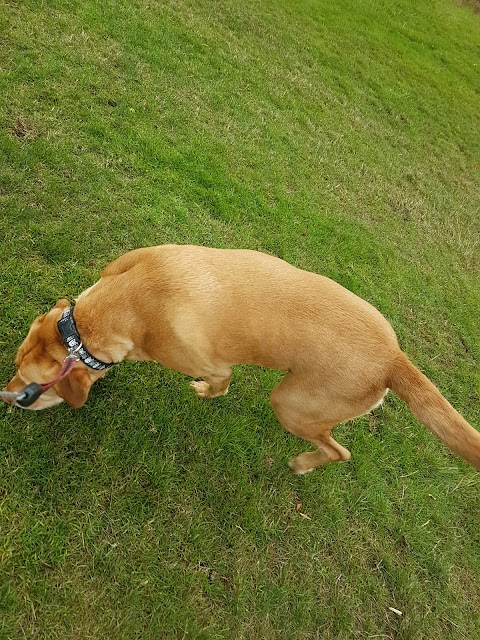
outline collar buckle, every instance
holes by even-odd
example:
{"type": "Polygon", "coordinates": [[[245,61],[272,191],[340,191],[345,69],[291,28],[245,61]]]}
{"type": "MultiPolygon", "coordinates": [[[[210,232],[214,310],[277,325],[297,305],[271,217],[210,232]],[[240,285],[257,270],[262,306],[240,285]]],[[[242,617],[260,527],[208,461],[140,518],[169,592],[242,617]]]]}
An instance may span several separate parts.
{"type": "Polygon", "coordinates": [[[77,347],[71,346],[67,346],[67,350],[68,354],[67,359],[73,359],[77,361],[77,363],[81,359],[79,353],[83,347],[83,342],[82,344],[81,340],[77,347]]]}

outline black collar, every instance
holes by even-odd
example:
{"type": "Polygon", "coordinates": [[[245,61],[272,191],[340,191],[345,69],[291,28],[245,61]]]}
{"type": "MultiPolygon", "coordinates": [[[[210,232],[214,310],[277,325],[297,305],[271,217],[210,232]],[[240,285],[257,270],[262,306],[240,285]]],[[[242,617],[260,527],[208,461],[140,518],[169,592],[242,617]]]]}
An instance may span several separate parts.
{"type": "Polygon", "coordinates": [[[81,361],[89,367],[95,370],[104,370],[116,363],[105,363],[100,361],[93,357],[83,345],[74,321],[73,314],[73,308],[67,308],[63,313],[57,325],[65,345],[69,353],[75,353],[81,361]]]}

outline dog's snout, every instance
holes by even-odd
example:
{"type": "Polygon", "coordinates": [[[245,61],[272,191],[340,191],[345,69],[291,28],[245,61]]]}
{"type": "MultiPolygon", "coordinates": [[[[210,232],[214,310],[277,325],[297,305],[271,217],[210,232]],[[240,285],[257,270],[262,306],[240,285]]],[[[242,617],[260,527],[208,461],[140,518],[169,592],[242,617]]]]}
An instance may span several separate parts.
{"type": "MultiPolygon", "coordinates": [[[[2,395],[2,400],[8,404],[12,404],[14,403],[14,399],[12,396],[8,395],[2,395]]],[[[6,390],[2,390],[7,393],[6,390]]]]}
{"type": "Polygon", "coordinates": [[[10,405],[15,405],[16,400],[22,387],[22,382],[18,379],[18,375],[15,375],[12,379],[1,392],[0,396],[3,401],[10,405]]]}

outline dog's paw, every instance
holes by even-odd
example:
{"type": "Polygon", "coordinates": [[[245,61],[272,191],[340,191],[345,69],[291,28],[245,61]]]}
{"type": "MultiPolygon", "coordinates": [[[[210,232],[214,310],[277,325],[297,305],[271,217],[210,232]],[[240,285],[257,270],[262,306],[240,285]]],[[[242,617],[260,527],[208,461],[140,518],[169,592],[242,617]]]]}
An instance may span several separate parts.
{"type": "Polygon", "coordinates": [[[202,398],[208,398],[212,397],[211,394],[211,389],[210,384],[202,380],[194,381],[190,382],[190,386],[196,391],[197,397],[202,398]]]}
{"type": "Polygon", "coordinates": [[[293,472],[298,475],[303,475],[312,471],[316,468],[309,466],[302,460],[302,454],[293,458],[288,461],[288,465],[293,472]]]}

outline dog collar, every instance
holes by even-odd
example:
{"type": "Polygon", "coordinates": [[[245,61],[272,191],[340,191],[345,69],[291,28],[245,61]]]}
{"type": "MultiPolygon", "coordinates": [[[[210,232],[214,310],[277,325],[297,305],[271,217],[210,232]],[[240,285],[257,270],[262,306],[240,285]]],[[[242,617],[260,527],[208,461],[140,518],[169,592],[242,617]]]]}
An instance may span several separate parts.
{"type": "Polygon", "coordinates": [[[67,349],[70,354],[74,353],[77,358],[86,365],[91,368],[98,371],[104,370],[111,367],[115,363],[105,363],[97,359],[89,353],[87,349],[84,347],[74,321],[73,312],[73,308],[67,308],[63,313],[61,318],[57,324],[60,333],[67,349]]]}

